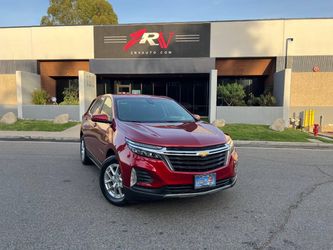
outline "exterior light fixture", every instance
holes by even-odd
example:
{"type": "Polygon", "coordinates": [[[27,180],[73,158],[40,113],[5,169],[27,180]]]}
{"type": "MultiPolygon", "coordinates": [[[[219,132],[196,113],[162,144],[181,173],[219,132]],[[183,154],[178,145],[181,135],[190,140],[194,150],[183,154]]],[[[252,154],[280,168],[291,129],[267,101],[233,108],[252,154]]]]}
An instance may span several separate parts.
{"type": "Polygon", "coordinates": [[[289,42],[293,42],[294,38],[287,38],[286,40],[286,44],[285,59],[285,70],[287,68],[288,64],[288,48],[289,42]]]}

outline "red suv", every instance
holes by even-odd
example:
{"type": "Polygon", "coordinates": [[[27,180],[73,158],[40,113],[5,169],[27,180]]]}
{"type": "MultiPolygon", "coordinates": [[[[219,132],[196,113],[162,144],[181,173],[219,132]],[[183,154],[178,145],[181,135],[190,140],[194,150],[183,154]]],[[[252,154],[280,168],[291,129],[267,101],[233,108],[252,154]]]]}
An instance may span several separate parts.
{"type": "Polygon", "coordinates": [[[80,136],[81,140],[80,150],[82,163],[87,164],[91,161],[101,169],[100,178],[100,186],[103,194],[107,200],[116,205],[123,205],[134,199],[158,199],[172,197],[186,197],[206,194],[232,187],[236,181],[236,170],[238,159],[232,140],[219,129],[208,123],[200,120],[198,116],[192,114],[172,99],[165,97],[134,95],[103,95],[98,97],[93,101],[88,110],[83,116],[80,136]]]}

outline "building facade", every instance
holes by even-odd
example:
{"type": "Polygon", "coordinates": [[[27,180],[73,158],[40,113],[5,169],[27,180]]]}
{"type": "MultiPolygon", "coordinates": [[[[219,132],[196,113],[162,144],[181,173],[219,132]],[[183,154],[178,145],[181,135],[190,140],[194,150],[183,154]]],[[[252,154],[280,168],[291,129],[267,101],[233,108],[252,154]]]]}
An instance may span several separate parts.
{"type": "MultiPolygon", "coordinates": [[[[261,20],[184,23],[141,24],[101,26],[69,26],[0,28],[0,105],[17,105],[17,77],[16,72],[21,71],[39,75],[42,88],[61,102],[63,90],[72,85],[78,85],[78,71],[90,72],[96,75],[97,83],[97,94],[110,93],[126,93],[170,96],[188,108],[191,112],[206,116],[210,114],[212,83],[212,72],[216,72],[216,85],[233,82],[241,83],[246,91],[258,95],[268,92],[275,93],[277,100],[277,106],[287,107],[285,119],[306,109],[315,109],[318,116],[323,116],[327,124],[333,123],[333,19],[287,19],[285,20],[261,20]],[[291,70],[287,88],[284,77],[279,77],[279,72],[283,72],[287,68],[291,70]]],[[[217,105],[222,105],[221,101],[217,98],[217,105]]],[[[22,89],[26,85],[22,81],[22,89]]]]}

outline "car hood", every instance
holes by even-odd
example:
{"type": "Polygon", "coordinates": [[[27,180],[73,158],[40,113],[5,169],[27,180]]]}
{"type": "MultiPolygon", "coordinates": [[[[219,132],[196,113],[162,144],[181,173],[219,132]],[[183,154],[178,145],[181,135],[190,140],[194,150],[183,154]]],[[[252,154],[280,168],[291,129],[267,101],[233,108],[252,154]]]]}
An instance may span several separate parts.
{"type": "Polygon", "coordinates": [[[199,122],[175,123],[147,123],[125,122],[120,122],[118,128],[123,133],[125,137],[131,140],[147,144],[171,147],[201,147],[226,143],[226,138],[222,131],[214,126],[205,122],[199,122]]]}

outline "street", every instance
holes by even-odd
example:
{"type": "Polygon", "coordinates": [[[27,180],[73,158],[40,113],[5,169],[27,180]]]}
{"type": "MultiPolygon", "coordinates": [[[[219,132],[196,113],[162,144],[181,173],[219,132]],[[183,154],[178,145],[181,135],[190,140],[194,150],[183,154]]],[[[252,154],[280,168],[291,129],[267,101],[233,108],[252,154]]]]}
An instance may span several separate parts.
{"type": "Polygon", "coordinates": [[[155,202],[143,202],[120,208],[109,204],[103,197],[98,184],[99,170],[94,166],[83,166],[79,159],[79,143],[43,142],[7,142],[1,141],[0,149],[0,249],[173,249],[333,249],[333,152],[329,150],[249,148],[239,148],[240,163],[238,170],[238,181],[233,188],[210,195],[192,198],[166,200],[155,202]]]}

